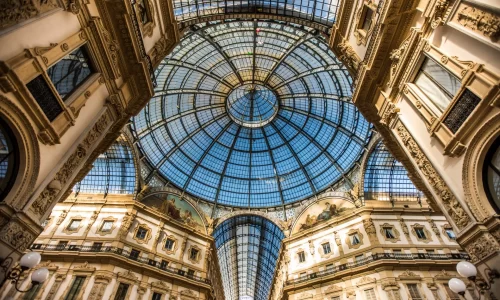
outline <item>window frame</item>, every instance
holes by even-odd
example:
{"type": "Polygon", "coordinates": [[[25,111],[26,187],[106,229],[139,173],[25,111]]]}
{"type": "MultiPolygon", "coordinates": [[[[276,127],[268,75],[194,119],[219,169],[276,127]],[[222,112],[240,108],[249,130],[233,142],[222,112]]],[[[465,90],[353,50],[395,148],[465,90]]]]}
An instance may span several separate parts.
{"type": "MultiPolygon", "coordinates": [[[[7,178],[4,189],[0,193],[0,203],[4,201],[7,197],[14,186],[19,174],[20,164],[20,151],[16,136],[13,130],[7,121],[0,117],[0,127],[5,138],[8,149],[9,148],[7,156],[12,155],[13,159],[12,164],[8,158],[8,165],[6,173],[8,176],[3,178],[7,178]]],[[[2,184],[4,184],[3,181],[2,179],[2,184]]]]}
{"type": "Polygon", "coordinates": [[[306,261],[305,252],[304,250],[301,250],[297,252],[298,262],[300,263],[304,263],[306,261]]]}
{"type": "Polygon", "coordinates": [[[377,6],[373,0],[364,0],[361,5],[361,6],[356,13],[355,21],[356,25],[354,33],[354,36],[356,40],[357,45],[367,45],[368,40],[372,33],[375,27],[377,19],[377,6]],[[365,22],[367,21],[368,11],[371,11],[371,18],[369,21],[370,23],[366,29],[364,27],[365,22]]]}
{"type": "Polygon", "coordinates": [[[78,233],[83,226],[83,222],[85,218],[81,216],[74,216],[70,218],[66,226],[64,227],[63,232],[67,234],[71,234],[78,233]],[[74,221],[75,222],[78,221],[79,221],[79,223],[77,227],[73,229],[71,227],[74,221]]]}
{"type": "Polygon", "coordinates": [[[400,233],[395,226],[395,225],[387,223],[383,223],[385,224],[380,225],[380,232],[385,241],[389,241],[393,243],[400,241],[400,233]],[[390,229],[393,236],[392,238],[387,237],[386,229],[390,229]]]}
{"type": "Polygon", "coordinates": [[[363,234],[358,230],[360,229],[351,229],[347,232],[345,241],[348,246],[349,249],[357,249],[361,247],[364,243],[363,242],[363,234]],[[354,238],[356,235],[358,242],[356,243],[354,243],[354,238]]]}
{"type": "Polygon", "coordinates": [[[483,188],[487,199],[490,205],[494,211],[498,214],[500,214],[500,196],[497,203],[494,198],[491,192],[491,189],[489,184],[489,180],[488,171],[490,168],[496,173],[500,176],[500,171],[495,166],[491,167],[494,164],[491,163],[494,158],[496,151],[500,151],[500,136],[498,136],[493,142],[489,148],[486,152],[486,155],[483,161],[482,168],[481,173],[482,171],[482,176],[483,188]]]}
{"type": "Polygon", "coordinates": [[[147,224],[143,223],[139,223],[135,228],[134,233],[132,237],[138,244],[147,244],[151,238],[152,236],[152,230],[147,224]],[[138,232],[141,230],[142,228],[145,232],[145,234],[144,238],[141,238],[137,237],[138,232]]]}
{"type": "Polygon", "coordinates": [[[170,255],[175,254],[178,248],[178,239],[173,235],[168,235],[170,236],[165,236],[164,241],[162,244],[162,249],[165,253],[170,255]],[[166,247],[166,243],[168,239],[170,239],[174,241],[172,249],[167,249],[166,247]]]}

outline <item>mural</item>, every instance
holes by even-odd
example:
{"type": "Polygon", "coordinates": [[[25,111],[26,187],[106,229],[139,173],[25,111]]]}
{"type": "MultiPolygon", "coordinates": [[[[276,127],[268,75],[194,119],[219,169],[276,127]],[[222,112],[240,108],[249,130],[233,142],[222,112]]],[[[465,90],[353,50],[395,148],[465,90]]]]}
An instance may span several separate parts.
{"type": "Polygon", "coordinates": [[[313,227],[345,213],[350,210],[355,209],[355,205],[352,203],[339,198],[328,198],[330,199],[321,200],[316,203],[312,205],[304,211],[298,219],[294,228],[293,232],[299,232],[313,227]]]}
{"type": "Polygon", "coordinates": [[[164,193],[146,196],[141,202],[146,205],[162,213],[179,222],[183,223],[192,228],[198,231],[204,231],[204,227],[203,222],[200,216],[192,206],[186,201],[182,199],[177,195],[164,193]]]}

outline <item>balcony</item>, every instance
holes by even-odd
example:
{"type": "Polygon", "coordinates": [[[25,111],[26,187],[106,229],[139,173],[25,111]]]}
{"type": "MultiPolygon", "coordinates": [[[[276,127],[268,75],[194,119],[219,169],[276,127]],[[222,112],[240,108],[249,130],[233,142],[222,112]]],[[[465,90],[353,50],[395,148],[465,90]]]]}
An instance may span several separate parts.
{"type": "Polygon", "coordinates": [[[326,270],[310,273],[295,279],[288,280],[286,283],[287,286],[302,283],[311,280],[321,278],[358,267],[372,264],[381,260],[417,261],[424,260],[442,261],[455,260],[468,260],[470,259],[468,255],[463,253],[440,254],[424,253],[413,253],[409,254],[397,253],[381,253],[377,254],[374,254],[365,258],[352,262],[330,267],[326,270]]]}
{"type": "Polygon", "coordinates": [[[154,254],[143,251],[142,253],[148,254],[148,257],[140,257],[122,248],[106,246],[97,247],[93,245],[88,246],[74,245],[40,244],[32,244],[31,250],[46,252],[58,252],[62,251],[80,253],[93,253],[112,254],[117,255],[126,259],[150,266],[159,270],[187,278],[192,280],[210,285],[211,283],[209,279],[194,275],[189,274],[184,270],[160,264],[162,262],[150,257],[154,254]]]}

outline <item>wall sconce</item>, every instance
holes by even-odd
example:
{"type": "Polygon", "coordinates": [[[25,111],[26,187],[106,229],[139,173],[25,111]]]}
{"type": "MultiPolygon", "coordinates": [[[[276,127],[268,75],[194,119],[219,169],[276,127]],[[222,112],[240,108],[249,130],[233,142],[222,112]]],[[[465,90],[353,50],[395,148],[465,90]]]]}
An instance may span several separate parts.
{"type": "Polygon", "coordinates": [[[44,282],[48,277],[49,273],[48,269],[44,268],[39,269],[34,271],[31,276],[31,281],[32,285],[26,290],[20,290],[18,286],[20,277],[22,273],[34,267],[40,263],[41,259],[41,255],[36,252],[28,252],[22,256],[19,262],[19,265],[14,267],[9,271],[9,268],[13,260],[11,257],[9,257],[3,261],[0,268],[4,271],[5,275],[0,287],[8,280],[11,280],[14,286],[18,292],[24,293],[29,291],[38,285],[44,282]]]}
{"type": "MultiPolygon", "coordinates": [[[[473,285],[480,295],[487,291],[491,289],[491,285],[494,281],[494,279],[499,278],[500,274],[496,270],[492,270],[488,268],[485,270],[485,274],[486,280],[481,279],[477,279],[477,268],[471,263],[466,261],[462,261],[457,264],[457,271],[461,276],[466,277],[470,280],[473,285]]],[[[462,296],[464,296],[466,290],[466,286],[464,282],[457,278],[453,278],[449,280],[449,286],[452,291],[462,296]]]]}

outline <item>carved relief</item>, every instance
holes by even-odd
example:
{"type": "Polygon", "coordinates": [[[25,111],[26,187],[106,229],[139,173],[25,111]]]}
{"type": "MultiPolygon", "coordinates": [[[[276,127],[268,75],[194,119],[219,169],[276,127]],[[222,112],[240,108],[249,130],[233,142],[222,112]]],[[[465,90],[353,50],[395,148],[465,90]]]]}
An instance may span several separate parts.
{"type": "Polygon", "coordinates": [[[459,229],[462,229],[470,223],[470,218],[456,198],[452,193],[440,175],[439,175],[413,138],[404,125],[400,124],[397,128],[398,135],[401,139],[403,144],[407,149],[410,155],[414,160],[418,168],[424,175],[436,194],[441,198],[443,205],[446,209],[450,217],[459,229]]]}
{"type": "Polygon", "coordinates": [[[23,252],[32,242],[36,237],[35,235],[31,233],[25,228],[20,224],[12,220],[1,228],[0,235],[0,239],[9,244],[13,246],[17,251],[23,252]]]}
{"type": "Polygon", "coordinates": [[[346,41],[344,41],[338,45],[338,49],[341,54],[338,58],[343,61],[347,66],[355,71],[357,71],[359,67],[360,62],[360,58],[359,57],[353,49],[351,45],[346,41]]]}
{"type": "Polygon", "coordinates": [[[55,276],[55,281],[52,285],[51,289],[50,289],[48,294],[46,297],[47,300],[53,300],[55,295],[57,292],[62,282],[63,281],[64,281],[67,275],[68,274],[63,274],[57,273],[53,276],[55,276]]]}
{"type": "Polygon", "coordinates": [[[478,7],[474,7],[463,4],[462,5],[457,13],[456,19],[459,24],[473,31],[476,31],[496,42],[500,34],[500,20],[499,16],[484,10],[478,7]]]}
{"type": "Polygon", "coordinates": [[[450,0],[438,0],[436,3],[434,10],[434,13],[432,17],[431,28],[435,29],[439,26],[444,24],[444,22],[448,8],[450,5],[450,0]]]}
{"type": "Polygon", "coordinates": [[[404,221],[404,219],[399,219],[400,225],[404,234],[405,234],[405,235],[409,240],[409,232],[408,227],[404,221]]]}
{"type": "Polygon", "coordinates": [[[77,146],[76,150],[68,159],[57,173],[51,183],[46,187],[32,204],[29,210],[39,217],[41,217],[48,210],[57,199],[63,186],[70,182],[70,180],[77,172],[80,165],[84,162],[88,152],[96,141],[104,132],[110,121],[107,115],[103,114],[92,128],[82,143],[77,146]]]}
{"type": "Polygon", "coordinates": [[[364,219],[363,221],[363,225],[371,243],[374,244],[378,244],[378,241],[376,233],[376,229],[374,224],[372,218],[368,218],[370,219],[364,219]]]}
{"type": "Polygon", "coordinates": [[[483,234],[473,241],[465,245],[465,249],[471,257],[472,262],[477,262],[490,255],[495,253],[500,250],[500,246],[497,240],[491,234],[487,233],[483,233],[483,234]]]}
{"type": "Polygon", "coordinates": [[[387,223],[385,223],[380,226],[380,231],[381,235],[385,238],[386,241],[389,241],[394,243],[400,241],[400,234],[398,230],[396,229],[394,225],[387,223]],[[387,234],[386,230],[390,229],[390,232],[388,233],[387,234]]]}
{"type": "Polygon", "coordinates": [[[157,66],[165,56],[167,52],[169,44],[167,39],[165,35],[162,35],[160,38],[153,47],[150,52],[149,55],[154,66],[157,66]]]}
{"type": "Polygon", "coordinates": [[[375,27],[377,13],[376,15],[376,5],[374,0],[365,0],[362,5],[359,9],[356,14],[355,21],[357,25],[354,34],[356,41],[357,45],[362,45],[360,44],[366,45],[368,39],[371,35],[375,27]],[[369,24],[366,27],[365,24],[369,24]]]}
{"type": "Polygon", "coordinates": [[[358,229],[350,229],[347,234],[345,241],[349,248],[350,249],[358,249],[362,244],[363,246],[363,236],[359,231],[358,229]]]}
{"type": "Polygon", "coordinates": [[[57,8],[59,8],[58,1],[54,0],[33,0],[29,1],[17,0],[7,0],[3,1],[0,1],[0,30],[18,24],[22,22],[38,16],[41,14],[57,8]]]}
{"type": "Polygon", "coordinates": [[[388,103],[384,112],[382,116],[381,117],[380,123],[384,125],[389,126],[392,120],[394,120],[394,119],[400,111],[400,109],[395,106],[395,104],[388,102],[388,103]]]}
{"type": "Polygon", "coordinates": [[[122,236],[126,236],[136,216],[133,214],[129,212],[126,212],[124,218],[123,216],[122,224],[119,230],[119,234],[122,236]]]}

